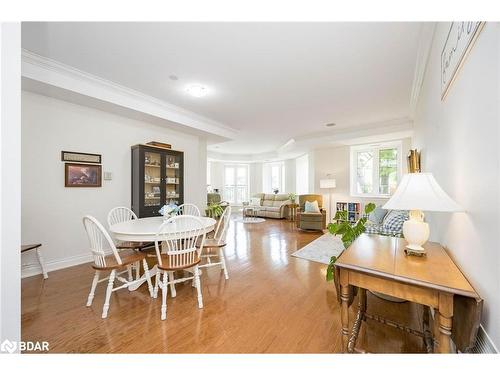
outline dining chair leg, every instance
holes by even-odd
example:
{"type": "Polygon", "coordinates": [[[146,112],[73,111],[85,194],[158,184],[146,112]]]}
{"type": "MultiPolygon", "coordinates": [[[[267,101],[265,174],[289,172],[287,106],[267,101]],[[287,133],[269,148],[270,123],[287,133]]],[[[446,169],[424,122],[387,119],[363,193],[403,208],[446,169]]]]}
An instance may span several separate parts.
{"type": "Polygon", "coordinates": [[[176,290],[174,280],[175,280],[174,276],[174,272],[172,271],[170,271],[169,274],[170,281],[170,285],[171,293],[172,297],[176,297],[176,290]]]}
{"type": "Polygon", "coordinates": [[[150,273],[146,260],[144,258],[143,263],[143,265],[146,278],[148,285],[148,287],[151,298],[153,298],[154,293],[153,290],[150,273]]]}
{"type": "Polygon", "coordinates": [[[91,306],[94,298],[95,290],[97,286],[99,280],[99,276],[100,272],[96,270],[92,283],[91,289],[89,294],[86,306],[89,307],[91,306]]]}
{"type": "Polygon", "coordinates": [[[197,290],[198,307],[201,309],[202,307],[203,309],[203,302],[202,298],[201,287],[199,271],[198,266],[195,266],[194,269],[194,278],[195,286],[197,290]]]}
{"type": "Polygon", "coordinates": [[[115,276],[116,271],[112,269],[109,279],[106,293],[105,302],[103,308],[102,317],[103,319],[107,317],[108,311],[109,309],[110,299],[112,292],[115,276]]]}
{"type": "Polygon", "coordinates": [[[136,262],[134,267],[135,269],[135,274],[136,280],[139,280],[140,278],[140,262],[138,262],[140,261],[136,262]]]}
{"type": "Polygon", "coordinates": [[[219,250],[219,256],[221,264],[221,267],[224,273],[225,278],[226,280],[229,279],[228,273],[225,260],[224,248],[222,246],[219,250]]]}
{"type": "Polygon", "coordinates": [[[133,280],[132,271],[132,265],[128,265],[127,268],[128,277],[128,281],[131,282],[133,280]]]}
{"type": "Polygon", "coordinates": [[[164,270],[163,275],[163,280],[160,287],[161,287],[162,291],[162,297],[161,316],[161,320],[165,320],[166,319],[167,307],[166,302],[168,290],[168,272],[164,270]]]}
{"type": "Polygon", "coordinates": [[[156,273],[155,282],[155,284],[153,292],[153,297],[156,298],[158,293],[159,283],[161,282],[160,277],[160,273],[159,269],[156,273]]]}

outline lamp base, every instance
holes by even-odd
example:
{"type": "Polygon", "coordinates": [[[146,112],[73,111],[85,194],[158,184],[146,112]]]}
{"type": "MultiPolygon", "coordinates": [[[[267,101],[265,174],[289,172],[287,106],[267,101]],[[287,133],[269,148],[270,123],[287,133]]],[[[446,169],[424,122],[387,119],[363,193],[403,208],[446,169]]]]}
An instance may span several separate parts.
{"type": "Polygon", "coordinates": [[[421,257],[426,256],[426,252],[424,248],[422,251],[418,250],[416,250],[412,249],[407,246],[404,250],[405,255],[412,256],[417,256],[421,257]]]}
{"type": "Polygon", "coordinates": [[[405,250],[405,254],[409,255],[413,255],[422,256],[426,254],[425,249],[421,246],[426,243],[430,235],[429,228],[428,224],[423,221],[424,217],[423,213],[421,211],[413,210],[410,212],[410,216],[409,220],[405,221],[403,225],[403,234],[408,243],[405,250]]]}

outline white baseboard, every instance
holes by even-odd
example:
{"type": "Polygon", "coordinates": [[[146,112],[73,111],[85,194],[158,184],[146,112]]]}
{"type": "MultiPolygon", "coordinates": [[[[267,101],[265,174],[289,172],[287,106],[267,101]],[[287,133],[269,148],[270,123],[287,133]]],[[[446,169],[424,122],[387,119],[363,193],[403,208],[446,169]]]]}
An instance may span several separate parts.
{"type": "MultiPolygon", "coordinates": [[[[86,263],[92,262],[93,260],[92,254],[82,254],[61,259],[53,261],[45,262],[46,269],[49,274],[50,279],[50,272],[86,263]]],[[[21,272],[21,277],[23,278],[37,275],[42,273],[41,267],[37,264],[34,263],[29,265],[23,266],[21,272]]]]}

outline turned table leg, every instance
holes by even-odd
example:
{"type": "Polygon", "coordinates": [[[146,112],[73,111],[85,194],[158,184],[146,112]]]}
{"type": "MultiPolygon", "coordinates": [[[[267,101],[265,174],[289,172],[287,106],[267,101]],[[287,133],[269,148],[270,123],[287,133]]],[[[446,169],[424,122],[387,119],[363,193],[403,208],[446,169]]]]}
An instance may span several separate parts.
{"type": "Polygon", "coordinates": [[[347,273],[340,269],[340,278],[341,300],[341,315],[342,331],[341,329],[342,335],[342,347],[344,352],[346,353],[348,352],[349,334],[349,313],[348,309],[349,297],[349,289],[347,273]]]}
{"type": "Polygon", "coordinates": [[[439,309],[437,313],[438,334],[437,341],[438,341],[437,352],[442,353],[451,353],[451,334],[452,328],[453,306],[453,295],[450,294],[440,293],[439,298],[439,309]]]}

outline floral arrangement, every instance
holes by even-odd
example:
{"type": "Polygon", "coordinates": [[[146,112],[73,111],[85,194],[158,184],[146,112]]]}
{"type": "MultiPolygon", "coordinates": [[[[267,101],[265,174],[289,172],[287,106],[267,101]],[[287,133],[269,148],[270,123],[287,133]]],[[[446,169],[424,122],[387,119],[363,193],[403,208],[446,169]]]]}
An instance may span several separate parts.
{"type": "Polygon", "coordinates": [[[164,205],[158,212],[166,219],[171,218],[169,217],[174,216],[178,213],[179,207],[175,204],[172,203],[168,205],[164,205]]]}

